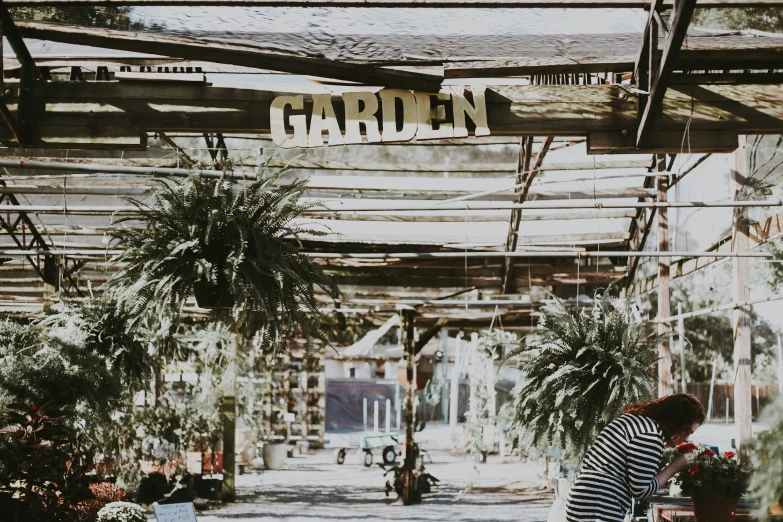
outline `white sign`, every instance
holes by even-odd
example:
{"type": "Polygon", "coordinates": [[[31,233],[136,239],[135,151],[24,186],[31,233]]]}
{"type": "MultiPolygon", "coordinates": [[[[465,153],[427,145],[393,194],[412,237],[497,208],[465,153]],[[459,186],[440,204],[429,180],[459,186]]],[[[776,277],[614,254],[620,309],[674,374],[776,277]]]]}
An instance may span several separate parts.
{"type": "Polygon", "coordinates": [[[471,87],[472,101],[467,98],[461,86],[444,87],[437,95],[398,89],[381,89],[377,93],[368,91],[344,92],[341,96],[344,108],[343,132],[337,118],[330,94],[313,94],[309,122],[304,110],[304,94],[279,96],[272,101],[270,109],[270,124],[272,137],[275,144],[283,148],[306,147],[324,147],[324,133],[329,146],[367,143],[395,142],[468,137],[467,119],[471,120],[475,127],[474,136],[486,136],[490,134],[487,121],[485,86],[471,87]],[[401,120],[397,115],[400,107],[401,120]],[[360,133],[363,126],[364,136],[360,133]]]}
{"type": "Polygon", "coordinates": [[[193,503],[181,503],[179,504],[175,504],[157,505],[153,506],[154,514],[157,522],[197,522],[195,509],[193,503]]]}
{"type": "Polygon", "coordinates": [[[293,423],[295,420],[295,414],[293,413],[286,413],[283,415],[284,421],[284,422],[289,423],[293,423]]]}

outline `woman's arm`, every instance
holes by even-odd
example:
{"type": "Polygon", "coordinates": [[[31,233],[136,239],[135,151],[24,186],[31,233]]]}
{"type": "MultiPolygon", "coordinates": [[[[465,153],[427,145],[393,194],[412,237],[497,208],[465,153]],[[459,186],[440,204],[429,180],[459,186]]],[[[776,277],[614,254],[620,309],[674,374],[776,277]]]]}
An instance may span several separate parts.
{"type": "Polygon", "coordinates": [[[659,469],[660,460],[663,452],[664,442],[660,435],[656,433],[646,433],[634,437],[629,443],[627,450],[628,476],[628,482],[632,496],[637,499],[643,499],[653,494],[659,489],[662,482],[656,475],[659,469]]]}
{"type": "Polygon", "coordinates": [[[664,484],[669,481],[672,477],[680,471],[690,468],[693,462],[693,458],[691,454],[681,454],[672,463],[662,470],[656,475],[656,478],[660,484],[664,484]]]}

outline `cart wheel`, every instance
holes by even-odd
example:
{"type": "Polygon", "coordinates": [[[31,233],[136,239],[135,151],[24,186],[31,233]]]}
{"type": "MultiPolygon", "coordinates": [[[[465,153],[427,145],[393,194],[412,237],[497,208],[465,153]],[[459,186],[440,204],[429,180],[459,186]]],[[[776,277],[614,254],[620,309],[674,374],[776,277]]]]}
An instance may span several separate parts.
{"type": "Polygon", "coordinates": [[[365,451],[364,458],[364,466],[367,467],[371,467],[373,463],[373,454],[369,451],[365,451]]]}
{"type": "Polygon", "coordinates": [[[384,464],[389,465],[393,464],[395,462],[397,455],[395,450],[393,446],[387,446],[383,451],[382,456],[384,464]]]}
{"type": "Polygon", "coordinates": [[[238,473],[239,475],[243,475],[245,471],[245,466],[243,465],[239,465],[238,468],[238,473]]]}
{"type": "Polygon", "coordinates": [[[346,452],[344,448],[339,448],[334,451],[334,460],[336,464],[340,465],[344,464],[346,455],[346,452]]]}

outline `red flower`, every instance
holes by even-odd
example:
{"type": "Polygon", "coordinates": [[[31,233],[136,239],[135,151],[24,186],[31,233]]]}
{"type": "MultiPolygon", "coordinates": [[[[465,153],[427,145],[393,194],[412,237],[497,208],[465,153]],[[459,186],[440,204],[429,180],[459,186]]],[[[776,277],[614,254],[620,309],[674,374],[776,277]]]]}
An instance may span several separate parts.
{"type": "Polygon", "coordinates": [[[736,455],[735,452],[729,451],[728,451],[724,453],[725,458],[729,459],[733,459],[736,455]]]}
{"type": "Polygon", "coordinates": [[[692,477],[696,475],[700,470],[700,468],[698,464],[696,464],[690,471],[690,476],[692,477]]]}
{"type": "Polygon", "coordinates": [[[678,445],[676,449],[682,454],[686,453],[690,453],[699,449],[697,445],[692,443],[686,442],[687,443],[682,443],[678,445]]]}
{"type": "Polygon", "coordinates": [[[715,452],[713,451],[709,448],[705,448],[700,454],[700,455],[704,455],[705,454],[711,456],[715,456],[715,452]]]}

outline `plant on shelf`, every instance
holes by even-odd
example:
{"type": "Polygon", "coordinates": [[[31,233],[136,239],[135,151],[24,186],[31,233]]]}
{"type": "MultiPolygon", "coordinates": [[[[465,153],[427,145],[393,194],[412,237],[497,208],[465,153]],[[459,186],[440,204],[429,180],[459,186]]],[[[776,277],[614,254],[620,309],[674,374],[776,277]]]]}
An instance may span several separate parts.
{"type": "Polygon", "coordinates": [[[521,440],[542,454],[555,450],[568,461],[579,463],[600,430],[622,413],[630,403],[646,401],[652,396],[650,369],[657,360],[656,337],[644,342],[645,326],[635,306],[630,300],[611,297],[611,286],[602,293],[596,291],[591,307],[570,306],[556,298],[542,310],[540,326],[529,344],[524,340],[506,355],[506,359],[517,357],[530,360],[524,368],[523,379],[513,392],[514,412],[513,428],[521,440]]]}
{"type": "Polygon", "coordinates": [[[754,454],[756,468],[751,480],[751,489],[759,500],[759,506],[753,515],[755,520],[765,522],[771,519],[770,515],[783,515],[783,394],[778,394],[777,399],[764,409],[759,422],[769,427],[767,431],[760,433],[758,439],[759,445],[754,454]]]}
{"type": "Polygon", "coordinates": [[[736,455],[732,452],[727,452],[722,455],[718,455],[708,448],[700,448],[694,444],[686,443],[678,446],[677,450],[683,453],[695,453],[695,465],[689,470],[680,471],[675,480],[681,487],[684,494],[692,497],[696,522],[733,522],[735,510],[740,497],[747,490],[752,470],[750,466],[741,464],[736,459],[736,455]]]}
{"type": "Polygon", "coordinates": [[[278,184],[285,169],[270,174],[267,161],[259,170],[255,180],[245,182],[234,174],[235,162],[228,160],[220,177],[207,177],[197,170],[184,179],[170,178],[158,179],[150,201],[128,198],[140,210],[140,214],[123,220],[111,232],[122,252],[115,260],[124,266],[108,283],[109,288],[125,306],[138,316],[167,317],[177,320],[187,299],[194,293],[199,306],[211,309],[212,319],[229,321],[237,333],[248,339],[262,331],[267,346],[274,350],[280,349],[285,339],[297,332],[308,338],[324,338],[318,327],[324,318],[314,294],[314,288],[319,287],[329,295],[336,296],[338,291],[319,265],[300,250],[302,236],[323,236],[327,232],[313,229],[297,219],[313,205],[300,202],[308,180],[300,180],[287,184],[278,184]],[[123,228],[126,222],[133,223],[133,227],[123,228]]]}

